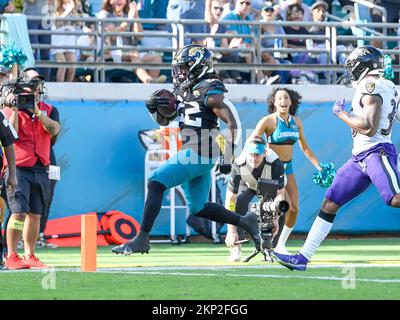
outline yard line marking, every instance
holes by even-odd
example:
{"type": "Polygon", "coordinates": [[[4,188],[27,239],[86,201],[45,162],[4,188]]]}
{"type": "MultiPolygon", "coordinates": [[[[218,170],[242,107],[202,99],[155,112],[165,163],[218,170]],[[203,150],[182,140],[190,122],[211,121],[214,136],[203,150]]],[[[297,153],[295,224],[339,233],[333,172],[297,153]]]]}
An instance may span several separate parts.
{"type": "MultiPolygon", "coordinates": [[[[284,267],[278,264],[273,264],[265,263],[265,265],[246,265],[242,264],[238,265],[220,265],[198,266],[159,266],[143,267],[139,266],[127,267],[99,267],[97,272],[108,273],[122,273],[135,272],[166,271],[182,271],[205,270],[213,271],[218,270],[222,271],[225,270],[236,270],[259,269],[280,269],[285,270],[284,267]]],[[[386,263],[382,264],[372,263],[338,263],[336,264],[312,264],[307,267],[309,269],[327,269],[348,267],[361,268],[390,268],[388,267],[400,268],[400,264],[396,263],[386,263]]],[[[27,272],[44,272],[50,269],[33,269],[11,270],[6,270],[2,269],[0,273],[27,272]]],[[[74,267],[56,267],[54,268],[56,272],[81,272],[80,268],[78,266],[74,267]]]]}
{"type": "MultiPolygon", "coordinates": [[[[192,276],[207,276],[216,277],[214,276],[221,277],[247,277],[252,278],[250,277],[261,278],[275,278],[298,279],[320,280],[335,281],[343,281],[344,277],[322,276],[301,276],[279,275],[274,275],[268,274],[260,275],[240,274],[234,275],[236,274],[226,274],[204,273],[196,273],[174,272],[161,272],[149,271],[151,272],[145,271],[130,271],[126,273],[132,274],[153,275],[161,275],[192,276]]],[[[360,278],[356,278],[355,281],[366,282],[389,283],[400,283],[400,279],[374,279],[360,278]]]]}

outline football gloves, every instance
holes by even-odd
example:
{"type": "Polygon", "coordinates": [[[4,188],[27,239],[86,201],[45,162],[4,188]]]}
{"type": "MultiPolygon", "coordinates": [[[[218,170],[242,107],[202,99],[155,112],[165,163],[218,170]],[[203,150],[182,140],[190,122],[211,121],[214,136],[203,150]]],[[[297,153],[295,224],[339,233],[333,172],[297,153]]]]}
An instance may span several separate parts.
{"type": "Polygon", "coordinates": [[[341,99],[336,101],[332,108],[332,112],[338,117],[342,111],[345,111],[345,99],[341,99]]]}
{"type": "Polygon", "coordinates": [[[160,90],[157,90],[149,96],[147,100],[145,102],[147,108],[154,121],[160,125],[161,126],[167,126],[176,116],[169,118],[167,118],[163,116],[158,112],[157,113],[158,108],[163,108],[163,107],[167,108],[169,105],[169,99],[166,97],[158,97],[157,95],[160,90]]]}
{"type": "Polygon", "coordinates": [[[169,99],[166,97],[158,97],[157,95],[159,91],[160,90],[157,90],[149,96],[145,103],[147,108],[151,114],[157,111],[157,108],[169,107],[169,99]]]}
{"type": "Polygon", "coordinates": [[[230,161],[226,161],[224,155],[222,154],[221,153],[218,164],[216,169],[222,174],[228,174],[230,173],[232,168],[232,164],[230,161]]]}

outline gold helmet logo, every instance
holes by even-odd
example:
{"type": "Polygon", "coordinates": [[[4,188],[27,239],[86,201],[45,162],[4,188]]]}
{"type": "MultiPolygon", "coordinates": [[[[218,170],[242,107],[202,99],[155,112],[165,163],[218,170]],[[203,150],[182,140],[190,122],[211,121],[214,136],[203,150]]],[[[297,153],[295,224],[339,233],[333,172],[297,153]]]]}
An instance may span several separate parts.
{"type": "Polygon", "coordinates": [[[204,55],[204,48],[200,47],[194,47],[190,48],[188,53],[189,57],[196,57],[196,58],[200,57],[204,55]]]}

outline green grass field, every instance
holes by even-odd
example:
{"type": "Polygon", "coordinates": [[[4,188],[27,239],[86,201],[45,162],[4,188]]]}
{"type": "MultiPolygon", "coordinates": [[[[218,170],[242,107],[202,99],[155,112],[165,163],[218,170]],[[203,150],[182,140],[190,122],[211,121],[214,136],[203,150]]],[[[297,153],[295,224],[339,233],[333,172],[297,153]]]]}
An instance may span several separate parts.
{"type": "MultiPolygon", "coordinates": [[[[327,240],[319,250],[306,272],[292,272],[276,263],[268,263],[261,261],[261,254],[248,263],[227,263],[228,252],[223,244],[185,244],[178,246],[172,246],[168,244],[152,244],[151,254],[145,255],[117,256],[112,254],[109,247],[101,247],[98,251],[98,272],[88,273],[80,272],[80,248],[38,249],[37,254],[43,261],[54,266],[54,272],[44,271],[0,271],[0,283],[7,286],[7,290],[0,290],[0,299],[126,299],[167,300],[171,299],[184,300],[199,299],[203,300],[224,299],[246,300],[285,299],[400,299],[400,250],[399,239],[356,239],[351,240],[327,240]]],[[[304,241],[290,241],[288,248],[291,252],[296,252],[304,241]]],[[[246,245],[243,250],[245,255],[250,254],[252,250],[252,245],[246,245]]]]}

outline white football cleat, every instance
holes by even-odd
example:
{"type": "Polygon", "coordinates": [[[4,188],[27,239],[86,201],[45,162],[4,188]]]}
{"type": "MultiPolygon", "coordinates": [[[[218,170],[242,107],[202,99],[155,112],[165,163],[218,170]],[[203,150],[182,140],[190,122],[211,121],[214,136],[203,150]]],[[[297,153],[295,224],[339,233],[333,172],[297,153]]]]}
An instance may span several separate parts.
{"type": "Polygon", "coordinates": [[[237,245],[232,248],[230,248],[230,255],[228,259],[229,262],[240,262],[241,258],[241,249],[240,245],[237,245]]]}

